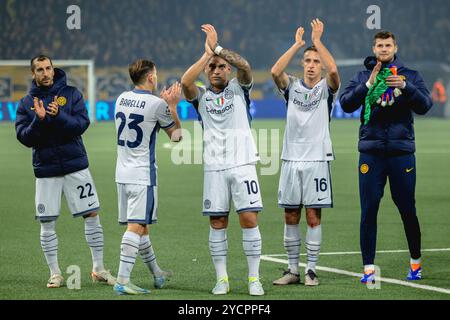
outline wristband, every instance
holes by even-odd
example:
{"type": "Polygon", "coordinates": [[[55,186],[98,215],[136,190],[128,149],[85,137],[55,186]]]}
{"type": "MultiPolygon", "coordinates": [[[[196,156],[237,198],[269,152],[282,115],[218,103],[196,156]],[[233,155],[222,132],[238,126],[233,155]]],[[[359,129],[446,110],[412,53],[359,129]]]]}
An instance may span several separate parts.
{"type": "Polygon", "coordinates": [[[370,89],[372,85],[370,84],[369,79],[366,83],[366,87],[369,89],[370,89]]]}
{"type": "Polygon", "coordinates": [[[224,48],[219,45],[218,44],[214,50],[214,53],[217,55],[221,54],[220,53],[223,49],[224,48]]]}
{"type": "Polygon", "coordinates": [[[401,88],[401,89],[405,89],[406,87],[406,82],[404,79],[404,84],[401,88]]]}

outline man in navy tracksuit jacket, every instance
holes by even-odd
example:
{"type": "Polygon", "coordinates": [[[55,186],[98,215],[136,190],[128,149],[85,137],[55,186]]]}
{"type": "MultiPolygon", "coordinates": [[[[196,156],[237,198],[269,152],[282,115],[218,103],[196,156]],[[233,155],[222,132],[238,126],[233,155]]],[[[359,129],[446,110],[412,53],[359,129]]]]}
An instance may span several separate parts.
{"type": "Polygon", "coordinates": [[[340,97],[340,102],[344,111],[350,113],[362,106],[358,149],[360,153],[359,164],[359,185],[361,212],[360,237],[360,243],[364,267],[364,274],[361,283],[373,282],[375,272],[374,262],[376,247],[377,221],[377,213],[387,179],[389,180],[392,198],[400,213],[403,223],[411,256],[408,280],[421,280],[421,234],[415,206],[415,185],[416,181],[415,148],[413,122],[413,113],[424,115],[432,106],[431,98],[422,78],[417,71],[406,68],[396,56],[397,48],[394,34],[383,31],[376,34],[374,38],[373,51],[376,57],[368,57],[365,61],[366,71],[362,71],[356,74],[340,97]],[[364,125],[365,98],[374,82],[379,71],[383,68],[392,65],[396,66],[398,75],[391,75],[385,80],[388,87],[400,89],[401,93],[392,105],[383,106],[376,104],[372,106],[369,122],[364,125]]]}
{"type": "Polygon", "coordinates": [[[88,160],[81,136],[89,126],[89,119],[82,95],[77,89],[66,84],[66,75],[61,69],[53,68],[51,58],[40,54],[31,60],[31,70],[33,79],[32,86],[28,95],[21,99],[17,112],[16,121],[16,127],[17,139],[26,146],[32,148],[33,167],[36,178],[36,192],[35,196],[36,218],[41,224],[41,230],[40,234],[41,246],[50,270],[50,277],[46,287],[55,288],[62,286],[64,282],[57,260],[58,241],[55,230],[55,224],[60,211],[62,193],[64,193],[69,208],[73,216],[83,216],[85,224],[85,236],[91,251],[93,262],[93,268],[91,276],[94,281],[107,282],[113,286],[115,280],[103,265],[103,233],[97,213],[99,209],[99,203],[93,180],[88,168],[88,160]]]}

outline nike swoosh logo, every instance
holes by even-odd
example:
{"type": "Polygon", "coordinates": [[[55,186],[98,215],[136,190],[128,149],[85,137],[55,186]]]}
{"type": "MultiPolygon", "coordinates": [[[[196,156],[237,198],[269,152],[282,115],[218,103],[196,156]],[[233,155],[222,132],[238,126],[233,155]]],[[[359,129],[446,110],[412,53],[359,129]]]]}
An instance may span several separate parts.
{"type": "Polygon", "coordinates": [[[213,101],[213,99],[206,98],[206,101],[213,101]]]}
{"type": "Polygon", "coordinates": [[[321,201],[328,198],[329,197],[324,197],[326,198],[318,198],[318,201],[321,201]]]}
{"type": "Polygon", "coordinates": [[[408,173],[414,170],[414,168],[408,168],[410,169],[406,169],[406,173],[408,173]]]}
{"type": "Polygon", "coordinates": [[[250,204],[253,204],[260,201],[258,200],[254,201],[250,201],[250,204]]]}
{"type": "Polygon", "coordinates": [[[97,202],[92,202],[94,203],[89,203],[88,206],[90,207],[96,203],[97,202]]]}

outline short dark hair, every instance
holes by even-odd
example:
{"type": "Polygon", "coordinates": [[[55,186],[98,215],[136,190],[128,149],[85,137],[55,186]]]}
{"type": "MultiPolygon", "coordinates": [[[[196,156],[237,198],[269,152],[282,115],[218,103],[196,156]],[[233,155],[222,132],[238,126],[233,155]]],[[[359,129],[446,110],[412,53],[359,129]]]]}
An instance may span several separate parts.
{"type": "Polygon", "coordinates": [[[313,51],[318,52],[317,48],[313,45],[308,47],[304,50],[304,54],[309,51],[313,51]]]}
{"type": "Polygon", "coordinates": [[[138,85],[143,83],[145,79],[149,72],[152,72],[155,68],[155,63],[149,60],[142,59],[138,59],[133,62],[133,63],[129,65],[129,74],[132,81],[135,85],[138,85]]]}
{"type": "Polygon", "coordinates": [[[35,67],[34,62],[36,61],[40,61],[49,60],[52,66],[53,66],[52,59],[48,56],[43,54],[39,54],[39,55],[33,57],[30,61],[31,72],[35,70],[35,67]]]}
{"type": "Polygon", "coordinates": [[[373,44],[374,46],[375,44],[377,39],[387,39],[392,38],[394,42],[395,44],[396,42],[396,41],[395,37],[393,33],[388,31],[380,31],[374,35],[373,44]]]}

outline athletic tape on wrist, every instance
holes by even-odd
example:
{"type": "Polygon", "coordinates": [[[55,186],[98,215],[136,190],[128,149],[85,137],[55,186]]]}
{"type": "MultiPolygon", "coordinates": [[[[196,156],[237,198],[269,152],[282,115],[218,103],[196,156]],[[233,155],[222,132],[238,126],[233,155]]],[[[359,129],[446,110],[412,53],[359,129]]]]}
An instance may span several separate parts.
{"type": "Polygon", "coordinates": [[[218,44],[214,50],[214,53],[217,55],[221,54],[220,53],[223,49],[224,48],[219,45],[218,44]]]}

